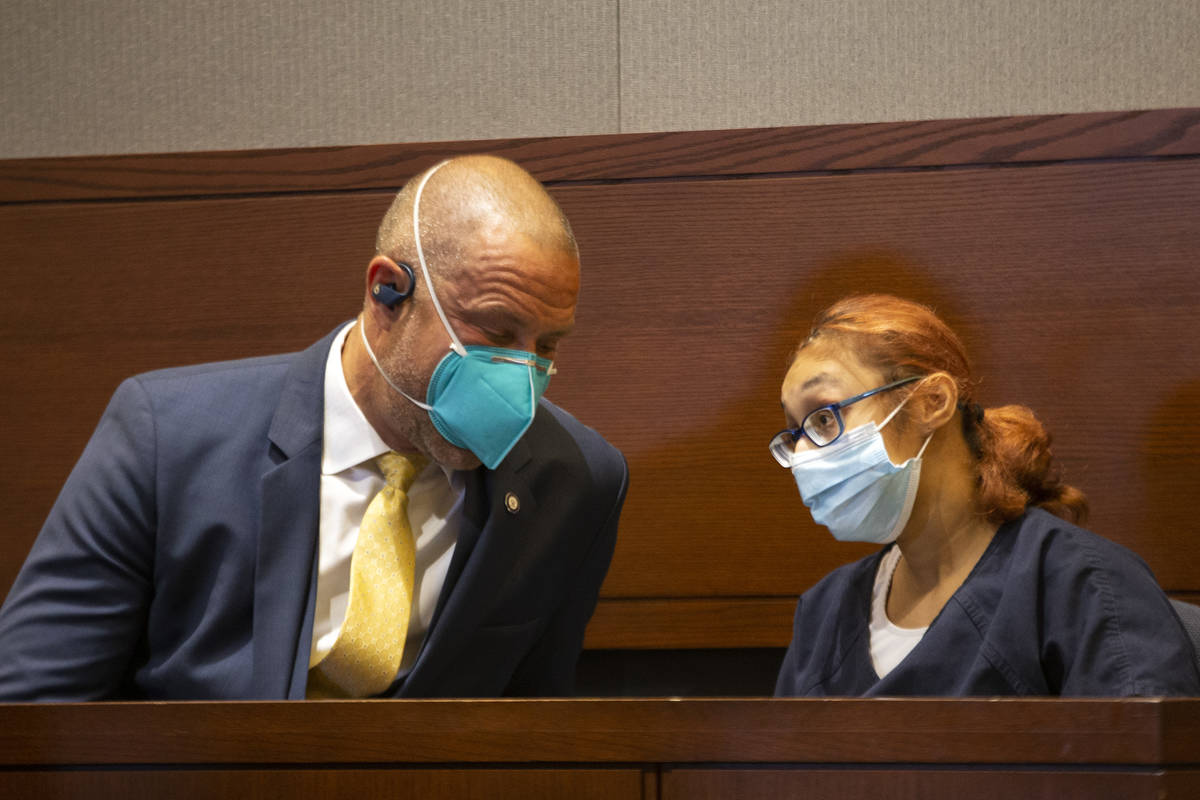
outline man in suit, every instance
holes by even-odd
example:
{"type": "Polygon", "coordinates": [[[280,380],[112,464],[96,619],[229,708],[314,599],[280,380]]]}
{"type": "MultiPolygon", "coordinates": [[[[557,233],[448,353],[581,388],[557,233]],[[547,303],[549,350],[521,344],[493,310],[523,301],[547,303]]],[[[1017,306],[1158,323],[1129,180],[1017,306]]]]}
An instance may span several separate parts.
{"type": "Polygon", "coordinates": [[[578,249],[563,213],[538,182],[511,161],[474,155],[444,162],[410,181],[398,195],[378,231],[377,254],[367,266],[362,313],[301,353],[156,371],[122,382],[57,500],[0,613],[0,700],[177,699],[551,695],[569,693],[584,631],[612,556],[628,475],[623,457],[601,437],[541,397],[559,342],[572,328],[579,283],[578,249]],[[384,495],[404,501],[401,524],[409,545],[402,594],[373,594],[364,549],[371,511],[384,495]],[[352,618],[390,642],[381,683],[344,681],[330,665],[361,637],[348,634],[352,618]],[[411,481],[397,490],[380,464],[401,457],[411,481]],[[371,597],[404,597],[382,605],[371,597]]]}

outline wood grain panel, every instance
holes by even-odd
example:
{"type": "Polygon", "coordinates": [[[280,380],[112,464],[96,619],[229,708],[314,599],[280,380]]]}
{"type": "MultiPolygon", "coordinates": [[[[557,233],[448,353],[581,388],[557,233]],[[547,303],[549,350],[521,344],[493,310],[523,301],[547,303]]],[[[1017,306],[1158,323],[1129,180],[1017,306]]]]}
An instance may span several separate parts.
{"type": "Polygon", "coordinates": [[[598,606],[586,632],[585,649],[668,649],[786,647],[790,641],[796,599],[789,596],[753,598],[605,598],[598,606]]]}
{"type": "Polygon", "coordinates": [[[0,440],[9,456],[0,463],[0,497],[22,500],[10,503],[0,543],[0,583],[6,592],[61,486],[121,378],[147,369],[302,349],[357,312],[365,266],[373,253],[374,228],[390,200],[386,193],[345,198],[311,197],[212,200],[142,204],[0,206],[0,263],[23,266],[0,271],[0,290],[5,314],[0,326],[0,368],[19,382],[19,391],[4,392],[0,404],[5,419],[22,421],[4,427],[0,440]]]}
{"type": "Polygon", "coordinates": [[[1163,797],[1165,775],[1155,771],[1099,771],[1093,772],[1029,770],[949,770],[937,768],[902,770],[852,770],[843,768],[778,770],[774,769],[752,770],[731,768],[718,770],[668,770],[663,775],[661,800],[778,800],[786,798],[803,798],[807,800],[874,800],[883,796],[895,800],[919,800],[932,797],[967,797],[973,800],[1008,800],[1018,797],[1028,800],[1093,800],[1098,797],[1143,798],[1154,800],[1163,797]]]}
{"type": "Polygon", "coordinates": [[[918,174],[885,174],[570,188],[558,192],[577,226],[588,264],[575,339],[568,345],[554,391],[560,401],[607,434],[631,459],[631,483],[616,560],[605,592],[611,597],[796,594],[834,567],[869,550],[837,544],[808,518],[790,478],[766,453],[765,442],[782,424],[777,394],[789,354],[821,307],[848,292],[888,291],[931,303],[961,332],[974,359],[983,405],[1019,402],[1033,406],[1054,434],[1067,477],[1091,495],[1093,528],[1139,551],[1170,590],[1190,590],[1200,576],[1200,551],[1190,546],[1192,508],[1173,500],[1200,492],[1200,354],[1190,327],[1200,307],[1200,223],[1190,199],[1200,195],[1200,163],[1173,164],[1069,165],[918,174]]]}
{"type": "Polygon", "coordinates": [[[1200,770],[1173,770],[1164,776],[1162,797],[1171,798],[1191,798],[1200,797],[1200,770]]]}
{"type": "MultiPolygon", "coordinates": [[[[793,598],[829,570],[870,550],[836,543],[809,520],[789,476],[766,455],[765,442],[782,423],[777,397],[788,354],[821,306],[851,291],[889,291],[932,303],[961,332],[975,361],[981,403],[1029,403],[1054,432],[1066,475],[1093,499],[1092,528],[1137,550],[1169,591],[1200,598],[1200,550],[1192,546],[1196,524],[1187,498],[1200,494],[1200,354],[1192,328],[1200,310],[1199,109],[1175,111],[490,142],[547,178],[573,221],[585,259],[577,333],[566,344],[550,395],[625,450],[633,478],[616,556],[588,642],[591,647],[754,647],[786,644],[793,598]]],[[[445,154],[478,148],[478,142],[301,151],[0,162],[0,336],[0,365],[15,387],[2,395],[0,494],[8,503],[0,547],[0,592],[6,591],[55,496],[120,379],[158,367],[301,349],[356,312],[377,222],[395,184],[445,154]],[[50,197],[143,199],[57,202],[50,197]]]]}
{"type": "Polygon", "coordinates": [[[1200,152],[1200,109],[1161,110],[754,129],[537,138],[342,147],[6,160],[0,163],[0,203],[74,199],[129,198],[277,192],[346,191],[399,187],[408,177],[448,156],[485,150],[517,160],[544,182],[587,181],[916,167],[1190,155],[1200,152]]]}
{"type": "Polygon", "coordinates": [[[174,770],[170,769],[99,771],[11,771],[0,773],[0,788],[8,798],[87,798],[91,800],[126,800],[140,797],[206,800],[213,798],[238,798],[242,800],[291,800],[298,797],[337,800],[460,798],[464,800],[558,800],[567,796],[578,800],[643,799],[641,770],[595,769],[377,769],[332,769],[174,770]]]}
{"type": "Polygon", "coordinates": [[[1200,764],[1200,742],[1185,717],[1200,717],[1200,699],[738,699],[675,699],[631,700],[447,700],[166,703],[0,704],[0,765],[49,768],[102,764],[114,765],[311,766],[317,764],[359,766],[440,765],[454,762],[531,767],[566,763],[621,766],[649,763],[714,765],[719,763],[774,764],[1110,765],[1143,766],[1200,764]]]}
{"type": "MultiPolygon", "coordinates": [[[[851,291],[888,290],[935,304],[963,334],[974,356],[984,405],[1018,401],[1032,405],[1055,433],[1067,476],[1093,498],[1092,528],[1138,550],[1169,590],[1194,591],[1200,578],[1200,550],[1190,547],[1191,509],[1175,500],[1200,490],[1200,356],[1191,329],[1200,304],[1200,227],[1190,201],[1200,192],[1200,162],[1044,166],[1024,169],[565,187],[556,192],[576,224],[586,263],[577,334],[566,345],[550,395],[621,447],[630,459],[632,480],[616,558],[604,593],[609,597],[793,596],[835,566],[867,551],[837,544],[809,521],[789,477],[765,454],[765,441],[781,424],[777,395],[787,356],[820,306],[851,291]]],[[[0,261],[24,265],[0,275],[0,294],[8,298],[0,342],[0,368],[29,378],[3,399],[6,418],[23,422],[6,429],[0,483],[4,496],[23,498],[11,508],[0,577],[7,584],[112,390],[122,377],[144,369],[302,348],[355,312],[375,221],[388,202],[385,192],[354,195],[191,200],[152,204],[54,204],[0,207],[0,261]]]]}

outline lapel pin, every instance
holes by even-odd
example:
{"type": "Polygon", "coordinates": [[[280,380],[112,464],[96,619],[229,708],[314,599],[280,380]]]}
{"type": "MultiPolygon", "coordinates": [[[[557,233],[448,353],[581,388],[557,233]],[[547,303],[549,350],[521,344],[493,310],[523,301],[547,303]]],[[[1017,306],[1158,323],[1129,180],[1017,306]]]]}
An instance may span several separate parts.
{"type": "Polygon", "coordinates": [[[515,493],[510,491],[506,493],[504,500],[505,507],[508,512],[512,514],[516,514],[519,511],[520,505],[519,499],[515,493]]]}

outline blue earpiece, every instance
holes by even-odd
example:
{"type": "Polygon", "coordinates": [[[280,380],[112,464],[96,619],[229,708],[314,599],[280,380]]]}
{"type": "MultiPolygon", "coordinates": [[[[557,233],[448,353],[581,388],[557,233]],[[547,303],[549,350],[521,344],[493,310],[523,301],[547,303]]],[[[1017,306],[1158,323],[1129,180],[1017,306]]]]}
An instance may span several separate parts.
{"type": "Polygon", "coordinates": [[[403,291],[397,290],[394,283],[377,283],[372,288],[372,295],[376,300],[389,308],[393,309],[411,296],[416,285],[414,273],[410,265],[399,260],[396,265],[405,272],[408,279],[408,287],[403,291]]]}

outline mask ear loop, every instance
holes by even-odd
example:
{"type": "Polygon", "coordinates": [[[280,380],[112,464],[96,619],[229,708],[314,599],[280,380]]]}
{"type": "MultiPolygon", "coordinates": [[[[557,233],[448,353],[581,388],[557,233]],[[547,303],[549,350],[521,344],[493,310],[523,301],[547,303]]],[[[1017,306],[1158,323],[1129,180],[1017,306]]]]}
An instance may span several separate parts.
{"type": "MultiPolygon", "coordinates": [[[[920,381],[893,411],[889,413],[881,423],[877,426],[877,430],[881,431],[899,412],[913,395],[920,385],[920,381]]],[[[932,438],[934,432],[931,432],[926,439],[916,455],[912,458],[919,461],[932,438]]]]}
{"type": "Polygon", "coordinates": [[[900,411],[911,397],[912,393],[908,394],[896,408],[886,416],[882,422],[877,425],[877,430],[882,430],[900,411]]]}
{"type": "Polygon", "coordinates": [[[531,364],[527,365],[530,391],[531,408],[535,414],[536,412],[537,402],[538,400],[534,377],[534,373],[535,367],[531,364]]]}
{"type": "Polygon", "coordinates": [[[925,441],[915,457],[918,461],[922,456],[926,448],[931,440],[932,440],[933,432],[931,432],[925,441]]]}
{"type": "Polygon", "coordinates": [[[434,173],[447,164],[449,159],[438,163],[425,174],[418,185],[413,202],[413,222],[414,242],[418,258],[428,290],[436,311],[442,322],[451,340],[451,349],[460,356],[466,358],[467,352],[452,329],[435,292],[423,252],[420,233],[419,214],[420,201],[424,188],[434,173]]]}

